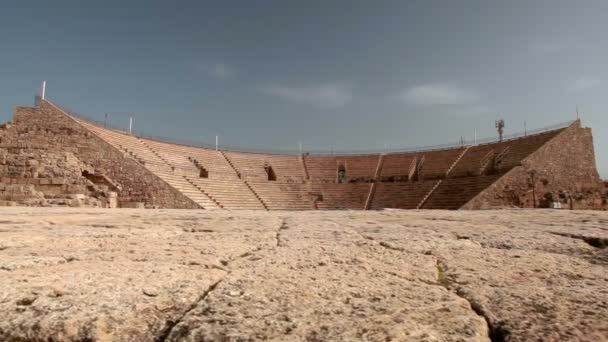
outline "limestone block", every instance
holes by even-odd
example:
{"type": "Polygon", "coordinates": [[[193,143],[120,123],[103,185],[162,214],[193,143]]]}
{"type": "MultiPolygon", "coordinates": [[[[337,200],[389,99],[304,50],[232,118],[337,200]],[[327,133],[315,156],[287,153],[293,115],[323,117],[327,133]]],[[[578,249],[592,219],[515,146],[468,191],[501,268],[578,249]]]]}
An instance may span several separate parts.
{"type": "Polygon", "coordinates": [[[118,206],[117,198],[108,198],[107,207],[110,208],[117,208],[118,206]]]}
{"type": "Polygon", "coordinates": [[[121,202],[120,205],[123,208],[136,208],[141,209],[145,208],[145,203],[143,202],[121,202]]]}
{"type": "Polygon", "coordinates": [[[82,207],[83,205],[83,203],[84,197],[83,200],[75,199],[70,200],[69,202],[69,206],[72,207],[82,207]]]}

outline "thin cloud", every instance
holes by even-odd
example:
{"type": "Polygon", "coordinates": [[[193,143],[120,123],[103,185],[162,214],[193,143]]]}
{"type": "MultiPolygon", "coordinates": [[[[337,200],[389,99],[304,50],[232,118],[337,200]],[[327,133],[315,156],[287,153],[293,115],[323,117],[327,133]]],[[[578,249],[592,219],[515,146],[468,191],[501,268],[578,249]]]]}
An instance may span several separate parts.
{"type": "Polygon", "coordinates": [[[570,48],[572,44],[570,40],[566,39],[560,40],[544,41],[542,40],[536,41],[530,44],[529,49],[531,55],[536,57],[540,57],[550,55],[554,55],[558,53],[562,52],[570,48]]]}
{"type": "Polygon", "coordinates": [[[447,84],[428,84],[426,85],[421,85],[408,88],[396,95],[396,98],[408,104],[429,106],[434,105],[473,105],[478,104],[479,98],[475,91],[447,84]]]}
{"type": "Polygon", "coordinates": [[[588,76],[582,76],[574,81],[571,85],[571,89],[576,90],[584,90],[596,87],[600,82],[599,78],[588,76]]]}
{"type": "Polygon", "coordinates": [[[216,78],[223,80],[233,77],[236,73],[236,69],[226,64],[222,63],[216,63],[212,64],[198,64],[196,67],[198,70],[206,73],[216,78]]]}
{"type": "Polygon", "coordinates": [[[278,97],[295,102],[307,104],[321,108],[332,108],[343,107],[352,101],[353,97],[351,85],[346,83],[325,83],[303,87],[292,87],[281,85],[273,85],[262,87],[261,91],[266,94],[278,97]]]}

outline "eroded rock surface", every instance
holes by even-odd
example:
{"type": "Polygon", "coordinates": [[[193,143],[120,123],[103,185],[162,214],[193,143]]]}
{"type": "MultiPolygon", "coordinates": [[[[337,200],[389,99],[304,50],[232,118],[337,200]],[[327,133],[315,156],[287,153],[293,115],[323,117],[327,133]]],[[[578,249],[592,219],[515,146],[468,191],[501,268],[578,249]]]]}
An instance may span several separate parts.
{"type": "Polygon", "coordinates": [[[0,208],[0,341],[87,341],[223,341],[287,340],[318,341],[608,341],[608,213],[559,211],[491,211],[467,212],[390,210],[377,212],[214,212],[179,210],[128,210],[37,208],[0,208]]]}

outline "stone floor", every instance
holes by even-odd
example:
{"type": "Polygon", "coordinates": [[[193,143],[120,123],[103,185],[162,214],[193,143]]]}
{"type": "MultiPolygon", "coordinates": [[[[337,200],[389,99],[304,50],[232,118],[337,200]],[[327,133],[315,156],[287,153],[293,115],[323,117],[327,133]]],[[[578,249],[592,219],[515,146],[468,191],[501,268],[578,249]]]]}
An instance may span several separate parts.
{"type": "Polygon", "coordinates": [[[213,212],[182,210],[0,208],[0,341],[256,341],[608,341],[608,212],[566,211],[411,211],[389,210],[377,212],[213,212]]]}

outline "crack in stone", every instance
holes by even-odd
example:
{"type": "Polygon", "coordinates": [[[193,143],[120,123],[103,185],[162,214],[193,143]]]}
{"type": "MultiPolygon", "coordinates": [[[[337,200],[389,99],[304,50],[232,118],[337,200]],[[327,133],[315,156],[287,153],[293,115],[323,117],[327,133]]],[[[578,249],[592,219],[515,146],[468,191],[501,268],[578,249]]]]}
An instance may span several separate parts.
{"type": "MultiPolygon", "coordinates": [[[[428,285],[440,286],[468,302],[473,312],[485,320],[488,330],[488,336],[491,342],[508,342],[511,332],[500,322],[494,322],[489,313],[478,303],[474,300],[470,299],[461,291],[454,291],[449,288],[452,282],[446,274],[447,266],[441,262],[437,256],[434,256],[436,263],[436,283],[431,283],[420,279],[418,280],[428,285]]],[[[396,251],[405,252],[405,250],[382,241],[376,241],[373,237],[365,235],[354,230],[351,230],[355,233],[365,239],[373,241],[385,248],[396,251]]],[[[425,255],[434,255],[431,253],[425,253],[425,255]]]]}
{"type": "Polygon", "coordinates": [[[406,251],[403,248],[394,246],[386,242],[382,241],[378,243],[380,244],[379,245],[385,248],[396,251],[402,252],[406,251]]]}
{"type": "MultiPolygon", "coordinates": [[[[167,320],[165,326],[154,340],[156,342],[162,342],[167,341],[176,326],[191,312],[203,302],[204,302],[209,294],[216,289],[219,284],[224,280],[226,275],[211,285],[178,319],[174,321],[170,320],[167,320]]],[[[239,255],[228,258],[228,260],[221,260],[222,265],[227,268],[224,268],[214,264],[214,268],[219,269],[229,274],[232,272],[229,269],[230,263],[236,260],[250,256],[263,249],[260,245],[239,255]]],[[[277,246],[281,246],[280,231],[288,228],[285,220],[283,220],[281,225],[277,231],[276,240],[277,238],[277,246]]]]}
{"type": "MultiPolygon", "coordinates": [[[[461,291],[456,290],[456,291],[450,289],[452,282],[446,274],[447,266],[440,261],[438,257],[433,255],[431,251],[431,253],[423,253],[426,255],[432,255],[435,257],[436,266],[436,283],[431,283],[420,279],[418,280],[428,285],[440,286],[446,289],[450,292],[467,301],[473,312],[485,320],[488,330],[488,336],[491,342],[508,342],[511,333],[501,321],[495,322],[487,311],[478,303],[474,300],[467,297],[466,294],[461,291]]],[[[405,252],[404,248],[397,247],[383,241],[376,241],[373,237],[365,235],[354,230],[350,230],[364,239],[370,240],[387,249],[401,252],[405,252]]]]}
{"type": "MultiPolygon", "coordinates": [[[[226,278],[224,276],[209,287],[176,321],[168,320],[165,326],[161,331],[154,341],[157,342],[162,342],[167,340],[176,326],[191,312],[203,302],[204,302],[209,294],[216,289],[219,284],[226,278]]],[[[262,247],[259,246],[254,249],[249,250],[241,254],[234,257],[229,258],[228,260],[222,261],[222,265],[226,266],[226,269],[216,265],[214,268],[219,269],[229,274],[231,273],[231,270],[227,269],[229,267],[230,263],[238,259],[247,257],[252,255],[256,252],[262,250],[262,247]]]]}
{"type": "Polygon", "coordinates": [[[565,233],[549,231],[548,233],[559,236],[582,240],[591,246],[596,248],[603,249],[607,247],[608,247],[608,238],[605,238],[586,236],[578,234],[565,233]]]}
{"type": "Polygon", "coordinates": [[[356,231],[351,229],[350,231],[358,235],[363,238],[363,239],[372,241],[380,246],[385,248],[388,249],[401,252],[405,252],[405,249],[398,247],[386,242],[382,241],[377,241],[371,236],[365,235],[356,231]]]}
{"type": "Polygon", "coordinates": [[[160,331],[159,335],[155,338],[154,342],[162,342],[167,340],[170,336],[174,329],[186,316],[203,302],[211,292],[215,290],[218,285],[225,279],[223,277],[214,283],[198,298],[196,302],[189,307],[176,321],[167,320],[164,328],[160,331]]]}
{"type": "Polygon", "coordinates": [[[459,297],[467,301],[473,312],[484,319],[488,328],[488,336],[491,342],[507,342],[510,338],[511,332],[505,327],[503,323],[499,321],[497,322],[492,318],[490,313],[479,303],[474,299],[468,297],[467,293],[459,288],[455,290],[450,289],[452,282],[446,274],[447,266],[439,258],[435,256],[436,260],[436,264],[437,276],[436,285],[441,286],[445,288],[459,297]]]}

